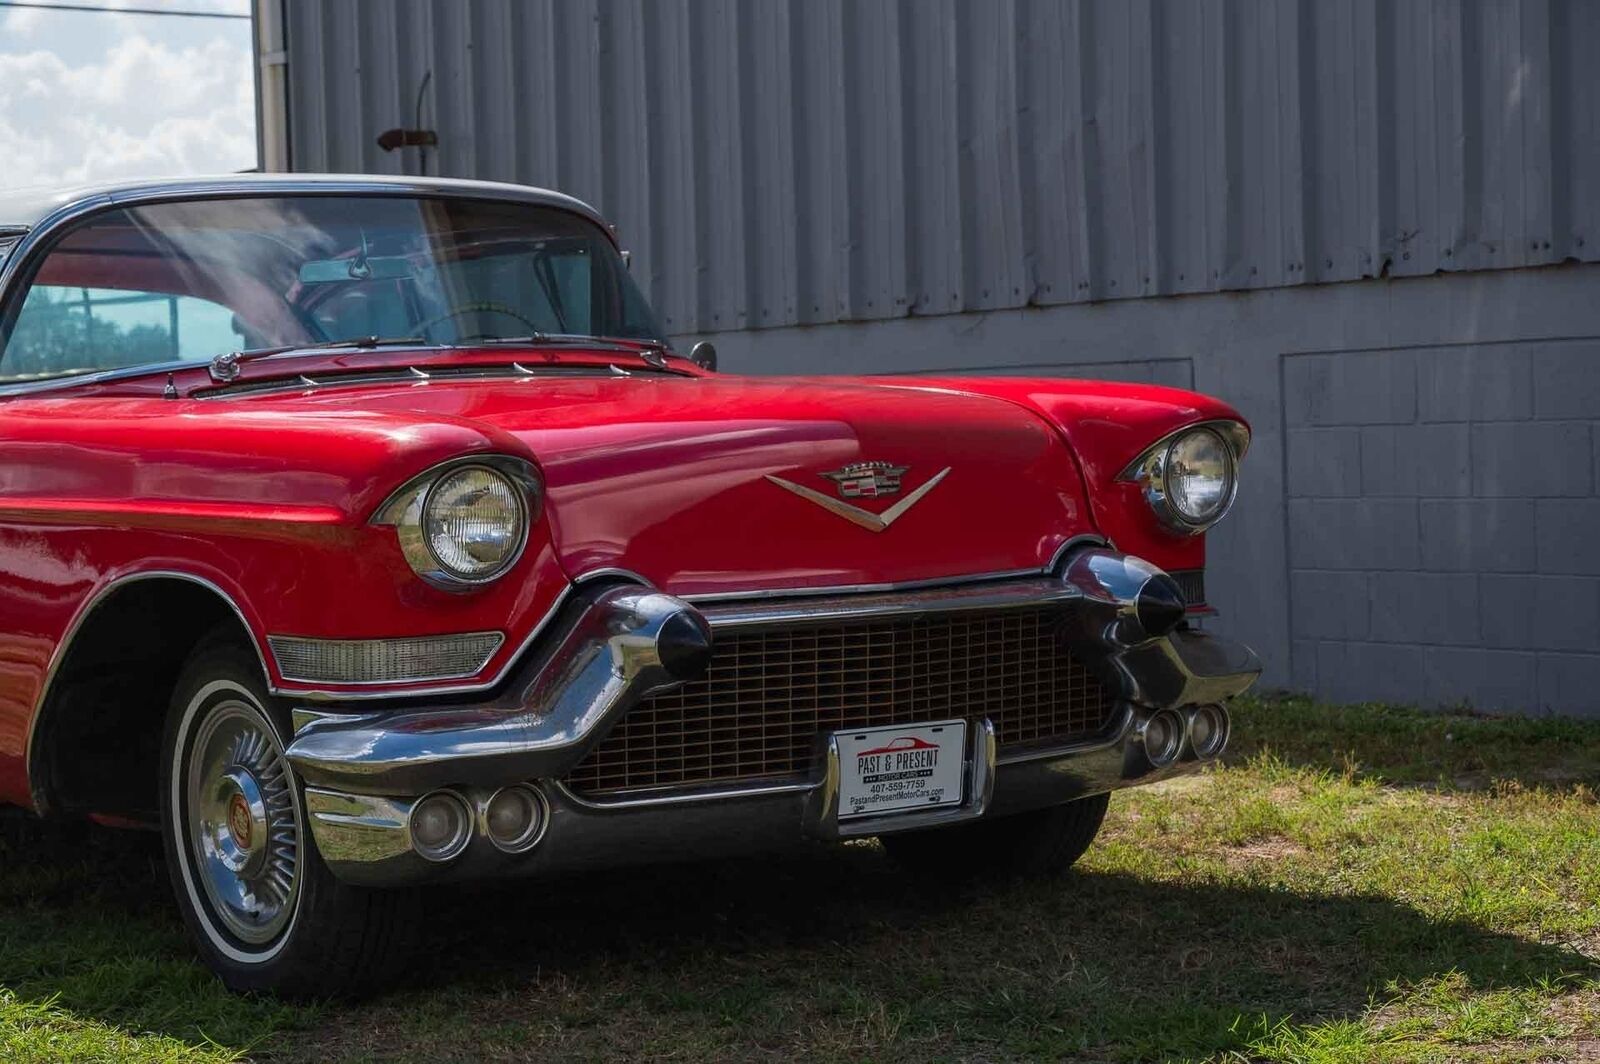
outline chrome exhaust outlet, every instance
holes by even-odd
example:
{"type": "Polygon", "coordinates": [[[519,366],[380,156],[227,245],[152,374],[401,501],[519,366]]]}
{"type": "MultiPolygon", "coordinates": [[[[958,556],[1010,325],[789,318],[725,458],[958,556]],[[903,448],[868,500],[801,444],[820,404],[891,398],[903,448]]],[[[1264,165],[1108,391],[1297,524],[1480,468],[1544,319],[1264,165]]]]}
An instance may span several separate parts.
{"type": "Polygon", "coordinates": [[[405,827],[410,846],[425,861],[442,864],[452,860],[464,852],[471,840],[474,819],[469,802],[454,790],[441,789],[424,796],[412,805],[406,818],[405,827]]]}
{"type": "Polygon", "coordinates": [[[541,841],[549,821],[549,802],[541,791],[525,783],[499,788],[480,804],[478,812],[478,831],[504,854],[515,855],[529,852],[541,841]]]}
{"type": "Polygon", "coordinates": [[[1140,726],[1140,738],[1144,753],[1151,766],[1158,769],[1166,767],[1174,762],[1183,748],[1187,730],[1183,717],[1174,710],[1161,709],[1147,717],[1140,726]]]}
{"type": "Polygon", "coordinates": [[[1194,756],[1200,760],[1213,760],[1224,751],[1231,733],[1231,719],[1225,708],[1218,704],[1205,704],[1194,708],[1190,713],[1188,733],[1190,747],[1194,756]]]}

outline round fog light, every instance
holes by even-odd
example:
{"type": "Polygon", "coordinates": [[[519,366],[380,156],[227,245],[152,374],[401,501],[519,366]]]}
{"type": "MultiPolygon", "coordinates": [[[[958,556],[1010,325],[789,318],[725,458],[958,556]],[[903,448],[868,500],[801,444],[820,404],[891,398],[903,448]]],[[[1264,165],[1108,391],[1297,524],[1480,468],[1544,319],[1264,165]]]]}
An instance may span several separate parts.
{"type": "Polygon", "coordinates": [[[1194,711],[1190,724],[1190,738],[1195,755],[1202,759],[1210,759],[1218,756],[1226,745],[1229,729],[1227,712],[1217,705],[1202,705],[1194,711]]]}
{"type": "Polygon", "coordinates": [[[1152,765],[1158,768],[1168,765],[1175,759],[1181,747],[1184,729],[1182,719],[1172,710],[1161,710],[1151,716],[1146,722],[1143,729],[1143,741],[1147,757],[1152,765]]]}
{"type": "Polygon", "coordinates": [[[436,862],[447,861],[460,854],[470,840],[471,812],[464,799],[450,791],[438,791],[424,797],[413,806],[409,819],[409,832],[414,849],[425,859],[436,862]]]}
{"type": "Polygon", "coordinates": [[[526,786],[512,786],[500,790],[490,797],[484,808],[483,824],[485,833],[496,847],[506,853],[520,853],[532,848],[541,838],[546,819],[546,808],[543,796],[526,786]]]}

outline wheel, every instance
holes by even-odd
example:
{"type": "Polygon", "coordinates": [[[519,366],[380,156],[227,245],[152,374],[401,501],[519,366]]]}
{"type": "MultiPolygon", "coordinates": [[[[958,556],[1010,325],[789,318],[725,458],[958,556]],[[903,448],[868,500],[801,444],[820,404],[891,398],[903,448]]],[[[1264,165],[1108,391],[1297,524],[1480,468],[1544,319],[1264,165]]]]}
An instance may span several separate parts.
{"type": "Polygon", "coordinates": [[[201,645],[187,660],[175,689],[164,733],[160,798],[166,862],[180,910],[203,959],[234,991],[270,991],[293,997],[342,996],[374,988],[400,969],[409,943],[414,899],[409,893],[366,890],[339,883],[321,860],[307,826],[300,786],[284,753],[288,713],[266,694],[256,657],[245,648],[221,642],[201,645]]]}
{"type": "Polygon", "coordinates": [[[944,876],[977,875],[1036,875],[1066,872],[1089,847],[1098,833],[1108,806],[1109,795],[1102,793],[1053,807],[950,827],[880,836],[880,842],[891,857],[909,870],[944,876]]]}

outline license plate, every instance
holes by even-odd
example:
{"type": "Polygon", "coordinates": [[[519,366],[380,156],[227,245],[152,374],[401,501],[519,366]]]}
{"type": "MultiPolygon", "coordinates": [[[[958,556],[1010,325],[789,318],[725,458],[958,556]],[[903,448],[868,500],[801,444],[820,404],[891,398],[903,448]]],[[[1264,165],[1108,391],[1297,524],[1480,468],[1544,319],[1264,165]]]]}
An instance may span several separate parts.
{"type": "Polygon", "coordinates": [[[838,817],[842,819],[933,809],[961,804],[967,724],[962,720],[954,720],[922,725],[894,726],[835,732],[840,765],[840,796],[838,817]]]}

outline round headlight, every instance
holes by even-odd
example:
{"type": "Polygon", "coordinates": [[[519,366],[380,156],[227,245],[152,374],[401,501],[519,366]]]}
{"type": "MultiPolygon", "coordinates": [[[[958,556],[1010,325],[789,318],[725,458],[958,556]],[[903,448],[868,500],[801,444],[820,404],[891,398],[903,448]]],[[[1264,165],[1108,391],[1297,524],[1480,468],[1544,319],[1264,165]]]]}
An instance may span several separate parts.
{"type": "Polygon", "coordinates": [[[1168,448],[1163,471],[1164,488],[1174,512],[1183,522],[1195,526],[1209,525],[1219,519],[1226,510],[1233,496],[1235,475],[1232,451],[1218,434],[1208,429],[1197,429],[1178,436],[1168,448]]]}
{"type": "Polygon", "coordinates": [[[443,476],[428,493],[422,508],[421,529],[429,552],[446,573],[464,581],[479,582],[491,579],[515,561],[523,544],[527,522],[522,492],[503,475],[485,466],[467,466],[443,476]]]}

